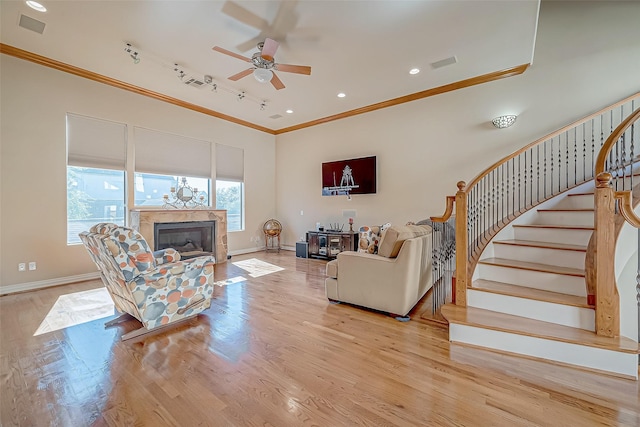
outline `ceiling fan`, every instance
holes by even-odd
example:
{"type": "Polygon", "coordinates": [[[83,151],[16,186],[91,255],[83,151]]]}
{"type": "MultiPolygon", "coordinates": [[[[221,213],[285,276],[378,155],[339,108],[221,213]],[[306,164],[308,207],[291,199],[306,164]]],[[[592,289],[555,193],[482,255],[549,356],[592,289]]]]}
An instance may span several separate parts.
{"type": "Polygon", "coordinates": [[[246,57],[217,46],[213,46],[213,50],[233,57],[252,64],[250,68],[229,77],[229,80],[236,81],[251,74],[261,83],[271,82],[271,83],[277,91],[286,87],[274,72],[275,70],[280,71],[307,75],[311,75],[311,67],[305,66],[276,63],[274,56],[280,44],[272,39],[266,38],[264,42],[258,43],[259,52],[254,53],[251,58],[246,57]]]}

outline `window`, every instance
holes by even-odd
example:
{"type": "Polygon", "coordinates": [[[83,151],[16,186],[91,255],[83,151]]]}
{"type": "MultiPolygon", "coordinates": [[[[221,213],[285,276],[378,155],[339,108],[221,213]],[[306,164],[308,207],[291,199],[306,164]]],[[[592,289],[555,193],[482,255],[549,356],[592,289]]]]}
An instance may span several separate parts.
{"type": "Polygon", "coordinates": [[[240,231],[244,229],[243,224],[244,220],[243,215],[244,210],[243,207],[244,203],[243,202],[243,182],[216,180],[216,209],[227,209],[227,231],[240,231]]]}
{"type": "MultiPolygon", "coordinates": [[[[169,201],[172,201],[170,190],[172,187],[177,188],[181,185],[181,176],[162,175],[146,173],[135,173],[135,206],[161,206],[165,203],[163,197],[165,194],[169,196],[169,201]]],[[[203,201],[206,205],[210,205],[209,191],[210,183],[209,179],[194,177],[185,177],[187,181],[187,185],[198,190],[198,195],[206,195],[203,201]]]]}
{"type": "Polygon", "coordinates": [[[125,210],[124,197],[125,180],[124,171],[67,166],[67,244],[81,243],[78,233],[89,230],[91,226],[101,222],[112,222],[124,226],[125,210]]]}
{"type": "Polygon", "coordinates": [[[227,209],[228,231],[240,231],[244,229],[244,196],[243,192],[244,180],[244,150],[239,148],[229,146],[220,144],[216,144],[216,209],[227,209]]]}
{"type": "Polygon", "coordinates": [[[87,231],[95,224],[101,222],[111,222],[121,225],[125,224],[125,189],[126,125],[119,123],[87,117],[69,113],[66,118],[67,132],[67,244],[81,243],[78,234],[83,231],[87,231]]]}

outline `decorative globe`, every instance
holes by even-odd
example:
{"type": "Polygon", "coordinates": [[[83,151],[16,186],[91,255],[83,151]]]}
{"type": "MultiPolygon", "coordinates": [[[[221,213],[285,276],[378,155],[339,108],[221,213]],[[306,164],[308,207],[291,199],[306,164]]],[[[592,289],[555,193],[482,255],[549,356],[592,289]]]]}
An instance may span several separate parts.
{"type": "Polygon", "coordinates": [[[281,233],[282,229],[282,226],[280,222],[274,219],[269,219],[264,223],[263,227],[263,231],[266,235],[271,236],[277,236],[281,233]]]}

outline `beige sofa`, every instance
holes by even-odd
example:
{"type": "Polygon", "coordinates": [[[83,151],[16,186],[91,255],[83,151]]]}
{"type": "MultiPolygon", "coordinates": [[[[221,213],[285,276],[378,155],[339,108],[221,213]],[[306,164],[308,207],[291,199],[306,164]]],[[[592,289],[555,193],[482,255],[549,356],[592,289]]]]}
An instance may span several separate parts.
{"type": "Polygon", "coordinates": [[[339,253],[336,259],[326,264],[325,295],[329,300],[348,303],[388,313],[397,317],[405,317],[415,305],[433,285],[432,268],[432,229],[428,226],[407,225],[409,226],[391,226],[384,234],[380,242],[378,254],[348,251],[339,253]]]}

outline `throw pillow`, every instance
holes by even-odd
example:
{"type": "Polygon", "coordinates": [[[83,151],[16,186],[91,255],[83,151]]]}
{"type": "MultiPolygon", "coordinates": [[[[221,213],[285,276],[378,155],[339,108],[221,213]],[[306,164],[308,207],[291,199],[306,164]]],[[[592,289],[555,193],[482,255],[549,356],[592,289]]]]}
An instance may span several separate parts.
{"type": "Polygon", "coordinates": [[[366,253],[375,254],[378,252],[378,246],[383,234],[391,225],[389,222],[381,226],[364,226],[360,227],[359,232],[359,243],[358,252],[362,252],[366,253]]]}

